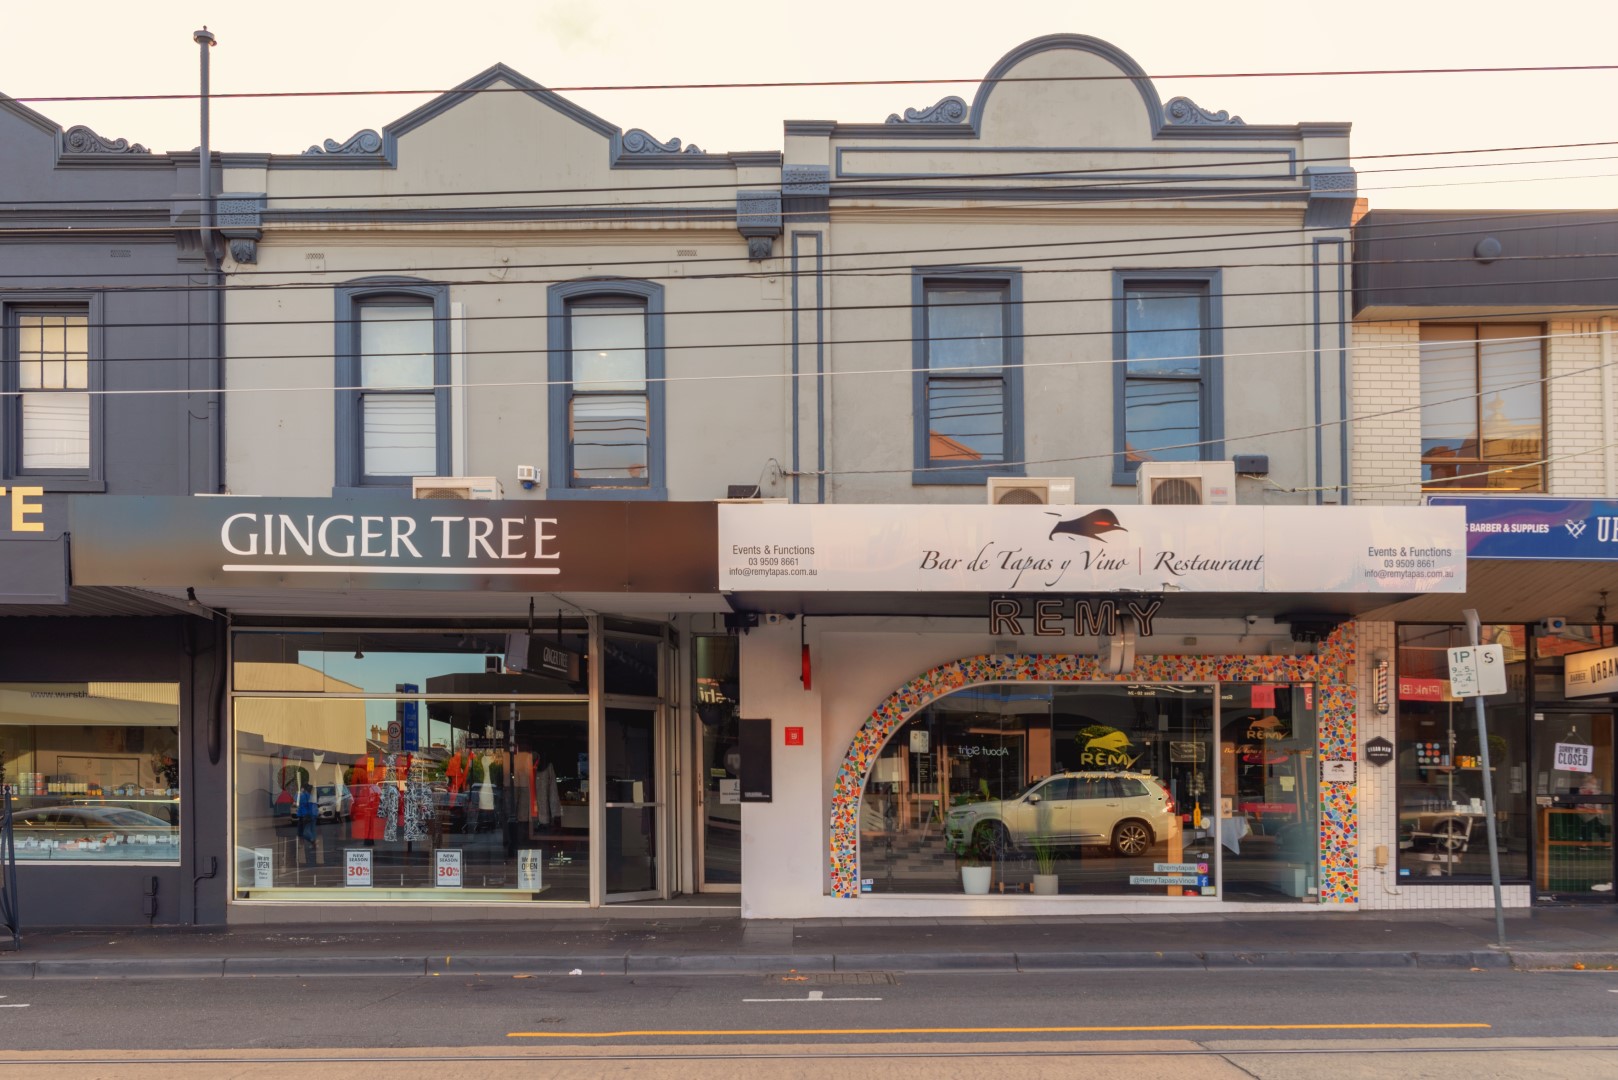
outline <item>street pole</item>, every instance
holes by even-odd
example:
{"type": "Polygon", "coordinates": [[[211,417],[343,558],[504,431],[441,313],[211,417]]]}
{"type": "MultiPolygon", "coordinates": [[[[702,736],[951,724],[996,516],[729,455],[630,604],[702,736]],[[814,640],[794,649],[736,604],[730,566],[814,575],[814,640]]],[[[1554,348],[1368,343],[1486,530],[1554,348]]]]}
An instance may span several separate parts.
{"type": "MultiPolygon", "coordinates": [[[[1484,696],[1480,693],[1474,695],[1486,813],[1486,829],[1498,946],[1504,949],[1506,942],[1496,823],[1496,816],[1492,768],[1489,747],[1484,696]]],[[[1463,613],[1467,626],[1471,645],[1475,648],[1481,646],[1481,625],[1478,613],[1475,609],[1465,609],[1463,613]]]]}

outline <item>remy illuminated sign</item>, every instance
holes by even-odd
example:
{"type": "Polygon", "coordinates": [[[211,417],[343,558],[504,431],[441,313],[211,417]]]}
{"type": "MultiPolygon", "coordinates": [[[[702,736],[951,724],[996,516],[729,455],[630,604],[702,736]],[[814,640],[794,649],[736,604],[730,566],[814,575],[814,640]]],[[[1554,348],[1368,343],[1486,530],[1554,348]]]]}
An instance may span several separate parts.
{"type": "Polygon", "coordinates": [[[235,587],[388,588],[535,591],[711,592],[716,588],[715,515],[713,504],[679,503],[412,500],[394,497],[314,499],[88,496],[71,501],[73,577],[75,584],[235,587]]]}
{"type": "Polygon", "coordinates": [[[1033,600],[1031,616],[1025,616],[1021,602],[1015,599],[1000,598],[989,601],[989,634],[996,636],[1023,636],[1027,631],[1036,636],[1062,636],[1070,631],[1079,636],[1114,636],[1123,620],[1132,620],[1135,634],[1141,638],[1153,636],[1153,621],[1163,602],[1157,599],[1091,600],[1074,600],[1070,619],[1064,614],[1064,601],[1053,599],[1033,600]]]}

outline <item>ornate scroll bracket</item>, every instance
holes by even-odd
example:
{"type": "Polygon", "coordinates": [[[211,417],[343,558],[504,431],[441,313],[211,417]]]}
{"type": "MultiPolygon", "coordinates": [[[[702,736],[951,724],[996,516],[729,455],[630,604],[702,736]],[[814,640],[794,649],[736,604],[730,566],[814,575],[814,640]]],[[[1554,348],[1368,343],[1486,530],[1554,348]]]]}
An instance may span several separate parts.
{"type": "Polygon", "coordinates": [[[770,257],[773,249],[773,239],[782,233],[782,195],[778,191],[750,191],[738,192],[736,198],[737,229],[748,242],[748,256],[751,261],[761,261],[770,257]]]}
{"type": "Polygon", "coordinates": [[[63,152],[69,154],[151,154],[150,150],[138,143],[132,144],[126,139],[108,139],[100,135],[86,125],[76,125],[66,130],[63,136],[63,152]]]}
{"type": "Polygon", "coordinates": [[[1224,110],[1216,112],[1199,107],[1191,98],[1180,96],[1172,99],[1164,106],[1168,124],[1179,126],[1245,126],[1245,121],[1239,116],[1231,116],[1229,112],[1224,110]]]}
{"type": "Polygon", "coordinates": [[[228,250],[232,259],[239,264],[256,264],[256,247],[262,236],[262,217],[267,197],[257,194],[226,194],[219,199],[217,205],[217,229],[228,240],[228,250]]]}
{"type": "Polygon", "coordinates": [[[1309,193],[1305,222],[1307,227],[1346,228],[1352,223],[1353,210],[1357,197],[1357,173],[1351,168],[1340,166],[1309,166],[1304,169],[1304,178],[1309,193]]]}
{"type": "Polygon", "coordinates": [[[932,106],[924,109],[905,109],[902,117],[899,113],[889,114],[886,124],[957,124],[966,122],[968,114],[968,105],[961,97],[952,95],[943,98],[932,106]]]}
{"type": "Polygon", "coordinates": [[[631,155],[652,154],[701,154],[705,152],[695,145],[682,146],[682,140],[674,137],[666,142],[658,140],[642,129],[636,128],[624,133],[621,140],[623,153],[631,155]]]}
{"type": "Polygon", "coordinates": [[[383,141],[382,136],[373,129],[364,129],[357,132],[344,142],[340,143],[332,139],[326,139],[321,145],[313,145],[303,152],[302,156],[350,155],[372,155],[381,152],[383,141]]]}

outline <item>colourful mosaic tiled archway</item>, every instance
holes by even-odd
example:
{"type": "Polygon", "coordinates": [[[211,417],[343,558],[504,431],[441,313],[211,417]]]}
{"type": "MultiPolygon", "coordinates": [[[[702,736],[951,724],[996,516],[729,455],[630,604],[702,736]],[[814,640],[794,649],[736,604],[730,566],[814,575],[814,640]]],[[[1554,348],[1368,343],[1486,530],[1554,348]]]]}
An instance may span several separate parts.
{"type": "MultiPolygon", "coordinates": [[[[1073,655],[982,655],[957,660],[931,669],[899,688],[877,707],[853,739],[834,782],[829,837],[832,895],[849,899],[859,896],[858,808],[869,773],[884,745],[902,724],[933,701],[970,686],[1002,682],[1235,682],[1314,683],[1319,694],[1317,748],[1322,759],[1353,758],[1356,744],[1356,692],[1352,681],[1355,645],[1353,624],[1345,624],[1319,646],[1316,656],[1157,656],[1138,659],[1135,669],[1126,675],[1102,675],[1094,657],[1073,655]]],[[[1355,785],[1347,783],[1322,784],[1320,812],[1320,900],[1331,904],[1357,901],[1357,817],[1355,785]]]]}

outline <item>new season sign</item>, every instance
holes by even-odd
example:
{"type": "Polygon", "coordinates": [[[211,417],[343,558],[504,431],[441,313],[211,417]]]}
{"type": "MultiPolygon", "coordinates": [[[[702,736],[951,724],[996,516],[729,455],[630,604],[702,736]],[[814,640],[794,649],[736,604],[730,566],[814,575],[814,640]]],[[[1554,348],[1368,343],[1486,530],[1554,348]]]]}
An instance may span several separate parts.
{"type": "Polygon", "coordinates": [[[1460,508],[1384,507],[1122,506],[885,506],[723,505],[719,507],[719,587],[727,591],[1161,592],[1402,593],[1465,591],[1465,520],[1460,508]]]}
{"type": "Polygon", "coordinates": [[[607,591],[710,592],[715,588],[713,507],[691,503],[449,501],[388,498],[314,499],[77,496],[71,504],[73,581],[80,585],[451,589],[493,591],[607,591]]]}

